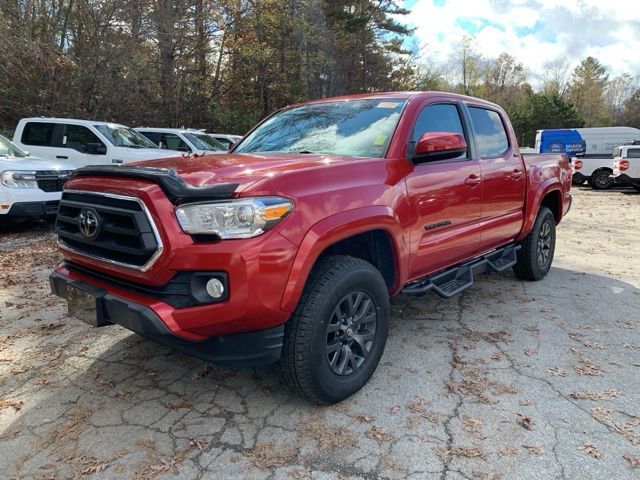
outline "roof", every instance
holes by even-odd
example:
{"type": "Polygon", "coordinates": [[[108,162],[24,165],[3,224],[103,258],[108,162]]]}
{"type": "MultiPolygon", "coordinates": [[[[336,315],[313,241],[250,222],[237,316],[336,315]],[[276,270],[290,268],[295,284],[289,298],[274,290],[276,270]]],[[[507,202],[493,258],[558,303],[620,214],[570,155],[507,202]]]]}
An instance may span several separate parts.
{"type": "Polygon", "coordinates": [[[64,118],[58,117],[29,117],[21,119],[21,121],[35,121],[39,122],[60,123],[75,123],[87,125],[109,125],[123,127],[127,126],[118,123],[83,119],[64,118]]]}
{"type": "Polygon", "coordinates": [[[159,128],[151,127],[135,127],[134,130],[139,131],[152,131],[170,133],[201,133],[199,134],[205,133],[201,130],[193,129],[173,128],[157,127],[159,128]]]}
{"type": "Polygon", "coordinates": [[[401,92],[384,92],[368,93],[349,95],[319,99],[290,105],[288,107],[337,101],[388,99],[417,100],[421,100],[433,97],[446,97],[447,99],[471,102],[489,106],[501,108],[500,106],[486,100],[454,93],[441,91],[403,91],[401,92]]]}

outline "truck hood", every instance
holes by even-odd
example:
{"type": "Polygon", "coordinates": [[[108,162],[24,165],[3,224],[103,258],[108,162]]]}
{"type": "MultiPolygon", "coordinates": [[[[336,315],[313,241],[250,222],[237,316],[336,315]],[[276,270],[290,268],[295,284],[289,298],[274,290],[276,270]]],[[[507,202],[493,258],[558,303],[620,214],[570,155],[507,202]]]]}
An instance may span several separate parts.
{"type": "Polygon", "coordinates": [[[219,183],[236,183],[240,185],[236,191],[240,192],[259,180],[299,170],[322,168],[327,168],[334,164],[354,161],[354,157],[322,154],[277,153],[243,154],[230,154],[226,153],[202,156],[148,161],[139,164],[148,167],[174,169],[186,183],[196,186],[204,186],[219,183]]]}
{"type": "Polygon", "coordinates": [[[72,164],[63,162],[58,160],[54,161],[32,156],[26,157],[6,157],[0,156],[0,171],[11,170],[41,171],[64,170],[73,170],[77,167],[72,164]]]}
{"type": "Polygon", "coordinates": [[[118,147],[118,149],[113,156],[115,159],[124,158],[126,163],[148,160],[183,157],[183,153],[176,151],[167,150],[158,148],[146,148],[138,149],[134,148],[118,147]]]}

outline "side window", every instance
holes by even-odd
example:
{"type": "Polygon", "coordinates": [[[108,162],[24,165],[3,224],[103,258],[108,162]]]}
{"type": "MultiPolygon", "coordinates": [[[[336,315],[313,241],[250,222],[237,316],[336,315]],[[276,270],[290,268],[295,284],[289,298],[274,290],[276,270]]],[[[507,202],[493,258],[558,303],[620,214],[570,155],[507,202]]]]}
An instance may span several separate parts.
{"type": "Polygon", "coordinates": [[[233,142],[232,143],[229,139],[221,137],[214,137],[217,141],[223,144],[227,149],[231,146],[233,142]]]}
{"type": "Polygon", "coordinates": [[[627,152],[627,158],[640,158],[640,149],[633,149],[629,148],[627,152]]]}
{"type": "Polygon", "coordinates": [[[54,132],[57,124],[51,123],[29,122],[26,123],[21,136],[21,143],[26,145],[41,146],[57,146],[54,132]]]}
{"type": "Polygon", "coordinates": [[[160,137],[160,133],[156,132],[151,132],[143,131],[138,133],[142,134],[144,136],[156,145],[159,145],[160,141],[161,141],[160,137]]]}
{"type": "Polygon", "coordinates": [[[185,152],[190,152],[191,150],[189,147],[178,135],[170,133],[166,133],[161,135],[161,148],[180,151],[185,152]]]}
{"type": "Polygon", "coordinates": [[[97,153],[94,151],[90,151],[89,144],[97,144],[102,147],[104,147],[103,142],[92,132],[86,127],[78,125],[66,125],[64,130],[63,145],[66,148],[72,149],[84,153],[97,153]]]}
{"type": "Polygon", "coordinates": [[[480,158],[494,158],[502,156],[509,149],[509,143],[507,134],[503,123],[499,114],[495,111],[476,107],[470,107],[469,110],[472,124],[475,132],[478,151],[480,158]]]}
{"type": "MultiPolygon", "coordinates": [[[[436,104],[426,106],[420,113],[417,119],[412,132],[411,142],[417,142],[424,133],[431,132],[452,132],[459,133],[465,136],[463,126],[457,106],[453,104],[436,104]]],[[[467,158],[466,153],[457,158],[467,158]]]]}

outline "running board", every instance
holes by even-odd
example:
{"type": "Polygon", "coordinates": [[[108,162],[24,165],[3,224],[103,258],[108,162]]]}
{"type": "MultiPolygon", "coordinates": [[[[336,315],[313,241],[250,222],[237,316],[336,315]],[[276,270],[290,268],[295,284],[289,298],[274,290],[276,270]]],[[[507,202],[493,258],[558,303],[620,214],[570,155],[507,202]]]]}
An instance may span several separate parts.
{"type": "Polygon", "coordinates": [[[448,299],[460,293],[473,284],[474,276],[487,271],[501,273],[516,264],[517,258],[516,254],[521,245],[509,245],[443,271],[409,283],[402,289],[401,293],[417,295],[432,291],[441,297],[448,299]]]}

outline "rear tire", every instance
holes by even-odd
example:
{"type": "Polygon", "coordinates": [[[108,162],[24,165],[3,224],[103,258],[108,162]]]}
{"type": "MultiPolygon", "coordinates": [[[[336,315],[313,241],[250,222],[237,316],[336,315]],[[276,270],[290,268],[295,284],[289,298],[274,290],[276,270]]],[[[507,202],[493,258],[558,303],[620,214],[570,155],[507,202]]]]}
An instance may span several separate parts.
{"type": "Polygon", "coordinates": [[[578,173],[574,173],[572,177],[572,184],[576,186],[583,185],[586,179],[584,176],[584,175],[578,173]]]}
{"type": "Polygon", "coordinates": [[[593,172],[588,182],[591,187],[598,190],[605,190],[611,188],[615,182],[611,176],[613,172],[606,169],[600,169],[593,172]]]}
{"type": "Polygon", "coordinates": [[[312,271],[296,309],[286,325],[283,349],[280,362],[283,375],[289,386],[315,403],[328,405],[342,401],[355,393],[365,385],[377,367],[385,346],[388,330],[390,306],[387,286],[379,271],[371,263],[352,257],[335,255],[320,259],[312,271]]]}
{"type": "Polygon", "coordinates": [[[556,225],[553,213],[547,207],[541,206],[536,220],[532,229],[525,239],[521,242],[521,248],[517,253],[517,262],[513,269],[516,275],[520,278],[525,280],[536,281],[542,279],[549,271],[552,263],[555,249],[556,231],[556,225]]]}

